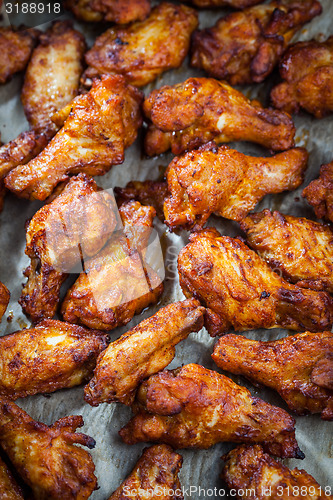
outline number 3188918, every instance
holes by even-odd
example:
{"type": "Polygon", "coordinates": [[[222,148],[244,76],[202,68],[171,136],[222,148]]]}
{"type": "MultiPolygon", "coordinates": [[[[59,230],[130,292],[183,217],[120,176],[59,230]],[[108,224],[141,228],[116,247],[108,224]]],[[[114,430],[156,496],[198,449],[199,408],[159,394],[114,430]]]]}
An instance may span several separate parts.
{"type": "Polygon", "coordinates": [[[7,14],[33,14],[37,13],[42,14],[59,14],[61,11],[61,3],[46,3],[48,4],[40,3],[27,3],[29,2],[21,3],[11,3],[7,2],[5,7],[7,14]]]}

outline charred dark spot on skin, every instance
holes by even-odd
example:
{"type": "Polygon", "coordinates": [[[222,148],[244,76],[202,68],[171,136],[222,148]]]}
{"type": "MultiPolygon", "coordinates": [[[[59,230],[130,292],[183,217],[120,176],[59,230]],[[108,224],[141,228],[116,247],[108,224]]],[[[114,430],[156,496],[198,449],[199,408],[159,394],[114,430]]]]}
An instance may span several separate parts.
{"type": "Polygon", "coordinates": [[[270,297],[270,293],[265,291],[261,292],[261,294],[259,300],[260,302],[263,299],[269,298],[270,297]]]}

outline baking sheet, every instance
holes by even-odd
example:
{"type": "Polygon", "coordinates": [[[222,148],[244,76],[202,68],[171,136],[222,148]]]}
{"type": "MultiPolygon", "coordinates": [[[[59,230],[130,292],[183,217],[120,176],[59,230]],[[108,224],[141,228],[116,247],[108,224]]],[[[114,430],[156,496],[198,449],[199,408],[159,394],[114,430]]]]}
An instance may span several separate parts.
{"type": "MultiPolygon", "coordinates": [[[[49,396],[35,396],[17,401],[33,418],[49,424],[62,417],[74,414],[82,414],[85,422],[83,431],[96,439],[96,448],[91,452],[96,466],[99,488],[91,497],[92,500],[105,500],[119,485],[131,471],[146,444],[127,446],[118,438],[118,430],[130,419],[131,411],[121,404],[103,404],[96,408],[91,407],[83,401],[83,387],[73,389],[60,391],[49,396]]],[[[11,301],[0,326],[0,334],[4,335],[30,325],[17,303],[24,278],[22,273],[29,261],[24,254],[25,240],[24,222],[35,213],[42,204],[17,199],[7,194],[4,210],[0,215],[0,279],[11,290],[11,301]]],[[[304,185],[295,192],[267,197],[257,206],[256,211],[266,208],[276,209],[289,214],[314,218],[311,208],[304,203],[301,196],[302,188],[318,175],[320,165],[333,159],[333,116],[318,121],[306,114],[300,114],[295,120],[297,131],[297,145],[307,147],[310,157],[304,185]]],[[[332,423],[321,421],[320,416],[296,417],[296,433],[299,444],[307,457],[303,460],[285,460],[285,465],[303,468],[315,477],[322,486],[333,485],[333,454],[332,423]]],[[[234,446],[221,443],[208,450],[181,450],[184,461],[180,477],[184,489],[194,486],[204,489],[200,492],[192,492],[191,498],[221,498],[208,488],[223,488],[223,484],[219,477],[222,465],[220,457],[234,446]]],[[[124,164],[115,167],[105,176],[96,178],[98,184],[104,188],[123,186],[131,180],[159,179],[172,158],[171,154],[152,159],[142,158],[142,135],[127,152],[124,164]]],[[[113,330],[110,336],[113,340],[164,305],[184,298],[178,283],[176,263],[178,253],[187,242],[188,232],[178,236],[168,233],[165,226],[157,220],[156,225],[164,252],[166,277],[164,294],[159,304],[138,315],[125,327],[113,330]]],[[[16,76],[10,83],[0,87],[0,120],[1,140],[6,143],[28,127],[19,98],[23,76],[16,76]]],[[[178,346],[175,360],[170,364],[171,369],[190,362],[200,363],[208,368],[218,370],[210,358],[214,342],[203,328],[199,333],[192,334],[178,346]]],[[[304,40],[333,34],[333,4],[331,0],[322,0],[323,14],[309,23],[295,40],[304,40]]],[[[180,82],[192,75],[204,75],[200,71],[189,69],[187,59],[182,69],[168,72],[144,90],[146,94],[162,85],[180,82]]],[[[263,389],[258,390],[241,378],[232,376],[234,380],[248,387],[252,394],[287,410],[286,405],[274,391],[263,389]]],[[[244,93],[251,97],[258,97],[266,105],[269,89],[279,75],[275,73],[265,84],[244,88],[244,93]]],[[[236,224],[211,216],[209,223],[225,234],[233,235],[240,234],[236,224]]],[[[278,329],[267,331],[252,331],[243,335],[253,339],[271,340],[283,337],[288,332],[278,329]]],[[[200,12],[200,27],[211,26],[226,10],[200,12]]],[[[100,29],[75,22],[75,26],[84,33],[90,46],[100,29]]],[[[250,154],[268,154],[262,148],[247,143],[231,144],[240,151],[250,154]]],[[[190,498],[189,492],[185,492],[185,498],[190,498]]]]}

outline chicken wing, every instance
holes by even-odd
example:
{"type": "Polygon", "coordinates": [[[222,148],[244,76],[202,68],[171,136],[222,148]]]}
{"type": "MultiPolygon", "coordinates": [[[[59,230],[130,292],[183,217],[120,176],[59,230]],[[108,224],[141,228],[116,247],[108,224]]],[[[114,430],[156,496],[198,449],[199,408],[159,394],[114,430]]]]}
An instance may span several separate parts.
{"type": "Polygon", "coordinates": [[[50,393],[60,389],[73,387],[89,380],[96,365],[97,357],[107,346],[107,336],[97,331],[87,330],[81,327],[53,320],[44,320],[34,328],[26,329],[0,338],[0,395],[12,400],[22,397],[39,393],[50,393]]]}
{"type": "Polygon", "coordinates": [[[191,35],[198,24],[197,13],[191,8],[185,6],[162,2],[155,7],[148,18],[142,22],[138,22],[127,27],[111,27],[97,39],[94,45],[88,52],[85,57],[88,67],[83,76],[82,80],[84,85],[89,87],[93,78],[106,74],[123,74],[129,83],[138,86],[143,86],[153,81],[161,74],[170,69],[180,67],[189,49],[191,35]]]}
{"type": "Polygon", "coordinates": [[[83,173],[75,177],[72,177],[62,193],[51,203],[42,207],[34,216],[27,227],[25,253],[31,258],[31,263],[25,272],[28,280],[22,291],[20,303],[25,314],[35,322],[45,318],[51,318],[55,315],[59,301],[60,288],[73,266],[80,262],[82,258],[93,256],[103,247],[117,225],[115,201],[106,191],[96,193],[98,188],[94,180],[83,173]]]}
{"type": "Polygon", "coordinates": [[[156,211],[156,214],[163,223],[164,219],[163,205],[167,194],[167,183],[164,181],[152,181],[148,180],[143,182],[137,181],[132,181],[127,184],[125,188],[116,187],[114,190],[116,196],[118,207],[133,200],[139,201],[143,206],[153,206],[156,211]]]}
{"type": "Polygon", "coordinates": [[[92,448],[96,445],[93,439],[81,433],[75,433],[77,427],[82,427],[84,422],[81,416],[71,416],[62,418],[50,426],[35,421],[24,411],[14,403],[1,398],[0,403],[0,444],[26,484],[30,486],[36,498],[40,500],[86,500],[96,488],[97,480],[94,474],[94,465],[90,454],[81,447],[75,445],[79,444],[92,448]]]}
{"type": "Polygon", "coordinates": [[[241,500],[250,498],[254,500],[274,500],[278,498],[285,500],[304,498],[304,500],[333,500],[332,496],[325,493],[324,489],[317,483],[313,477],[303,470],[295,469],[291,470],[267,454],[260,445],[249,446],[245,445],[241,445],[231,451],[222,458],[226,462],[221,476],[228,486],[234,490],[238,499],[241,500]]]}
{"type": "Polygon", "coordinates": [[[51,119],[54,113],[61,109],[70,102],[77,95],[82,68],[82,59],[86,48],[84,38],[79,32],[73,29],[70,21],[60,21],[53,24],[51,28],[40,36],[40,43],[33,53],[27,69],[21,95],[22,102],[27,119],[31,127],[39,134],[51,128],[50,139],[58,129],[51,119]]]}
{"type": "Polygon", "coordinates": [[[237,9],[242,9],[259,3],[263,0],[183,0],[189,2],[196,6],[196,7],[203,8],[226,7],[231,7],[237,9]]]}
{"type": "Polygon", "coordinates": [[[333,35],[324,42],[320,42],[313,40],[306,42],[300,42],[290,47],[284,56],[280,64],[280,72],[281,76],[284,81],[272,89],[271,98],[274,107],[292,113],[296,113],[302,108],[313,115],[317,118],[322,118],[333,111],[333,35]]]}
{"type": "Polygon", "coordinates": [[[333,294],[333,234],[330,227],[307,219],[284,215],[277,211],[264,210],[263,212],[250,214],[241,222],[241,227],[246,233],[249,245],[276,271],[281,273],[283,277],[299,286],[316,290],[323,289],[333,294]]]}
{"type": "Polygon", "coordinates": [[[63,2],[65,7],[72,11],[77,18],[83,21],[90,22],[110,21],[119,24],[126,24],[135,21],[143,21],[150,12],[150,0],[76,0],[66,0],[63,2]]]}
{"type": "Polygon", "coordinates": [[[95,81],[89,93],[77,97],[63,110],[64,125],[47,146],[38,156],[25,165],[20,165],[10,172],[5,181],[5,186],[21,198],[45,200],[59,183],[67,179],[69,174],[75,174],[82,172],[91,175],[104,175],[113,165],[122,163],[124,159],[124,150],[133,143],[137,135],[137,131],[142,122],[140,111],[142,96],[141,92],[134,87],[127,85],[123,76],[107,76],[95,81]]]}
{"type": "Polygon", "coordinates": [[[24,500],[23,491],[16,482],[11,472],[5,462],[0,458],[0,498],[3,500],[24,500]]]}
{"type": "Polygon", "coordinates": [[[85,389],[85,399],[91,406],[97,406],[103,402],[110,403],[116,401],[129,405],[133,403],[138,385],[147,377],[162,370],[171,362],[175,355],[175,346],[187,337],[191,332],[198,331],[203,327],[203,317],[204,309],[197,300],[192,299],[172,304],[160,309],[156,314],[141,322],[118,339],[110,344],[106,351],[99,356],[94,376],[85,389]]]}
{"type": "Polygon", "coordinates": [[[333,321],[333,300],[328,293],[300,288],[287,282],[271,269],[254,251],[250,249],[239,239],[222,236],[214,229],[206,230],[191,235],[189,244],[179,253],[178,268],[181,286],[186,297],[196,297],[207,308],[205,322],[206,327],[212,336],[221,335],[233,328],[237,331],[241,331],[262,328],[266,329],[279,327],[294,330],[325,331],[331,328],[333,321]]]}
{"type": "Polygon", "coordinates": [[[193,36],[191,63],[192,67],[204,69],[210,76],[227,81],[232,85],[241,85],[261,82],[271,73],[293,37],[302,27],[306,23],[322,12],[322,7],[318,0],[274,0],[267,4],[263,4],[230,14],[219,19],[213,27],[196,31],[193,36]]]}
{"type": "Polygon", "coordinates": [[[85,269],[67,293],[61,309],[65,321],[76,323],[102,330],[109,330],[128,323],[134,316],[150,305],[157,302],[163,290],[163,284],[158,276],[145,262],[143,253],[148,242],[155,214],[155,210],[151,207],[142,207],[139,202],[132,201],[118,209],[125,229],[113,236],[102,251],[93,258],[86,262],[85,269]]]}
{"type": "Polygon", "coordinates": [[[307,165],[308,153],[304,148],[295,148],[268,158],[259,158],[246,155],[223,145],[218,148],[213,141],[196,150],[186,153],[174,159],[170,164],[166,172],[169,193],[164,204],[164,212],[166,223],[170,229],[174,230],[179,227],[186,229],[199,229],[203,227],[212,213],[233,220],[239,221],[248,214],[265,195],[295,189],[303,182],[303,173],[307,165]]]}
{"type": "Polygon", "coordinates": [[[39,31],[34,29],[18,31],[12,28],[6,27],[0,27],[0,84],[4,84],[16,73],[24,70],[30,58],[33,49],[38,39],[39,31]]]}
{"type": "Polygon", "coordinates": [[[198,448],[207,448],[219,442],[235,442],[262,443],[265,449],[278,456],[304,458],[297,444],[295,437],[294,420],[288,413],[257,398],[253,398],[247,389],[236,384],[229,378],[196,364],[190,364],[176,370],[162,372],[152,376],[140,386],[134,408],[135,415],[131,420],[120,432],[122,438],[128,445],[143,441],[162,442],[177,448],[193,447],[198,448]]]}
{"type": "Polygon", "coordinates": [[[150,156],[161,154],[171,148],[172,153],[177,155],[200,146],[214,139],[217,143],[243,140],[255,142],[275,151],[290,149],[294,144],[295,127],[289,115],[279,111],[263,108],[258,101],[250,101],[241,93],[227,84],[213,79],[201,78],[190,78],[184,82],[173,86],[165,86],[152,92],[144,102],[144,111],[147,118],[152,122],[149,126],[145,139],[145,151],[150,156]]]}
{"type": "Polygon", "coordinates": [[[10,298],[10,293],[9,291],[4,284],[0,282],[0,322],[7,308],[10,298]]]}
{"type": "Polygon", "coordinates": [[[221,368],[232,373],[245,376],[253,382],[262,384],[278,391],[280,395],[287,403],[290,409],[301,415],[308,413],[321,413],[321,417],[326,420],[333,420],[333,336],[332,332],[312,333],[306,332],[269,342],[264,342],[247,339],[234,334],[226,335],[216,343],[212,357],[216,364],[221,368]]]}
{"type": "Polygon", "coordinates": [[[321,166],[319,178],[311,182],[303,191],[302,195],[314,209],[315,213],[318,218],[324,218],[332,222],[333,222],[333,160],[331,163],[321,166]]]}
{"type": "Polygon", "coordinates": [[[157,498],[163,500],[183,500],[183,495],[178,475],[181,468],[183,460],[181,456],[173,451],[171,447],[164,445],[155,445],[144,449],[142,454],[133,471],[114,493],[109,498],[109,500],[121,500],[127,498],[132,498],[136,500],[143,500],[157,498]]]}

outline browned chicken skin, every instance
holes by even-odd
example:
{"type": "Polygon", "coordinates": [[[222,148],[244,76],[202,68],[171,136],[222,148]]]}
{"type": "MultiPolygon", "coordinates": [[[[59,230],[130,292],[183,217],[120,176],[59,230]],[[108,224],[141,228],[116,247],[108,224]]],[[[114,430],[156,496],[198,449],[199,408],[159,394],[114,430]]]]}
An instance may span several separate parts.
{"type": "Polygon", "coordinates": [[[196,364],[190,364],[176,370],[162,372],[154,375],[144,382],[139,389],[134,409],[135,415],[131,420],[120,432],[122,438],[128,445],[143,441],[162,442],[177,448],[193,447],[198,448],[207,448],[219,442],[235,442],[262,443],[265,448],[278,456],[304,458],[303,454],[299,449],[295,438],[294,419],[283,410],[268,404],[257,398],[253,398],[247,389],[236,384],[229,378],[196,364]]]}
{"type": "Polygon", "coordinates": [[[142,95],[139,90],[126,84],[123,76],[104,76],[103,78],[95,81],[89,93],[77,97],[58,115],[58,119],[64,119],[64,125],[41,153],[27,164],[16,167],[5,179],[6,187],[22,198],[45,200],[59,183],[67,179],[69,174],[75,174],[83,172],[89,175],[104,175],[112,166],[124,162],[124,150],[133,143],[137,135],[137,131],[142,122],[140,110],[142,95]]]}
{"type": "Polygon", "coordinates": [[[59,301],[60,288],[72,267],[81,261],[81,258],[94,256],[104,245],[117,225],[116,209],[113,205],[113,198],[106,192],[97,192],[98,188],[94,180],[83,173],[78,176],[72,178],[63,191],[52,203],[43,206],[34,216],[27,227],[25,253],[31,258],[31,263],[24,273],[29,278],[22,291],[20,303],[24,312],[35,322],[45,318],[51,318],[55,315],[59,301]]]}
{"type": "Polygon", "coordinates": [[[150,0],[65,0],[64,3],[65,7],[72,11],[77,18],[83,21],[92,22],[108,21],[120,24],[126,24],[135,21],[143,21],[150,12],[150,0]]]}
{"type": "Polygon", "coordinates": [[[186,297],[195,297],[207,308],[205,322],[206,327],[212,336],[224,334],[233,328],[237,331],[241,331],[262,328],[274,328],[279,327],[295,330],[323,331],[331,328],[333,321],[333,300],[328,293],[299,288],[287,282],[276,273],[252,250],[239,239],[222,236],[214,229],[209,229],[190,235],[190,242],[180,253],[178,259],[178,268],[181,286],[186,297]]]}
{"type": "Polygon", "coordinates": [[[303,173],[307,165],[308,153],[304,148],[295,148],[268,158],[248,156],[224,145],[219,147],[213,142],[205,145],[198,149],[184,154],[174,159],[166,170],[169,194],[164,204],[164,212],[166,223],[170,229],[174,230],[178,227],[189,229],[199,229],[203,227],[212,213],[233,220],[239,221],[249,213],[266,194],[275,193],[295,189],[303,182],[303,173]]]}
{"type": "Polygon", "coordinates": [[[314,209],[315,213],[318,218],[324,218],[332,222],[333,222],[333,160],[331,163],[321,166],[319,178],[311,182],[303,191],[302,195],[314,209]]]}
{"type": "Polygon", "coordinates": [[[178,476],[180,470],[182,466],[182,457],[173,451],[171,447],[164,445],[155,445],[144,449],[143,453],[132,472],[124,482],[120,486],[109,498],[109,500],[123,500],[130,497],[136,500],[147,500],[147,498],[157,498],[161,500],[183,500],[180,482],[178,476]],[[128,492],[134,492],[138,492],[133,496],[128,494],[128,492]],[[172,490],[174,494],[169,493],[172,490]]]}
{"type": "Polygon", "coordinates": [[[301,415],[308,413],[321,413],[321,417],[326,420],[333,420],[333,333],[329,332],[313,333],[305,332],[278,340],[266,342],[252,340],[233,334],[226,335],[216,343],[212,357],[216,364],[222,369],[238,375],[243,375],[255,383],[259,383],[276,390],[287,403],[290,409],[301,415]]]}
{"type": "Polygon", "coordinates": [[[15,73],[24,70],[30,58],[33,48],[36,43],[39,33],[39,31],[33,29],[18,31],[14,29],[6,27],[0,27],[0,84],[2,84],[9,80],[15,73]]]}
{"type": "Polygon", "coordinates": [[[248,244],[277,272],[282,274],[284,278],[300,286],[317,290],[322,289],[333,294],[333,233],[329,226],[318,223],[305,218],[300,218],[282,214],[277,211],[264,210],[263,212],[251,214],[241,221],[241,228],[246,232],[248,244]]]}
{"type": "Polygon", "coordinates": [[[156,314],[141,322],[118,339],[110,344],[106,351],[99,356],[94,376],[85,389],[85,399],[91,406],[97,406],[104,401],[110,403],[115,401],[130,405],[134,401],[136,390],[140,382],[151,375],[162,370],[171,362],[175,355],[175,346],[187,337],[191,332],[198,331],[203,327],[203,317],[204,309],[197,300],[192,299],[171,304],[160,309],[156,314]]]}
{"type": "Polygon", "coordinates": [[[231,7],[237,9],[243,9],[250,6],[261,2],[263,0],[183,0],[191,3],[197,7],[202,8],[227,7],[231,7]]]}
{"type": "Polygon", "coordinates": [[[60,389],[72,387],[89,380],[96,365],[97,357],[107,345],[106,341],[107,336],[97,331],[88,330],[79,326],[52,320],[44,320],[34,328],[26,329],[0,338],[0,392],[1,396],[14,400],[18,398],[39,393],[50,393],[60,389]]]}
{"type": "Polygon", "coordinates": [[[155,181],[148,180],[144,181],[131,181],[123,188],[116,187],[114,190],[116,197],[118,206],[133,200],[139,201],[143,206],[152,206],[156,209],[156,214],[163,223],[164,219],[163,205],[167,194],[167,183],[164,181],[155,181]]]}
{"type": "Polygon", "coordinates": [[[1,500],[24,500],[23,492],[15,480],[11,472],[5,462],[0,458],[0,496],[1,500]]]}
{"type": "Polygon", "coordinates": [[[79,444],[91,448],[95,447],[95,441],[84,434],[75,432],[78,427],[82,427],[83,421],[82,416],[71,416],[62,418],[50,426],[35,421],[24,411],[14,403],[1,398],[0,403],[0,444],[19,474],[27,485],[31,487],[35,498],[39,500],[86,500],[96,488],[97,482],[94,472],[95,468],[90,454],[81,447],[75,445],[79,444]]]}
{"type": "Polygon", "coordinates": [[[241,12],[232,13],[218,20],[215,26],[194,32],[191,65],[205,70],[210,76],[228,81],[232,85],[250,84],[263,81],[273,70],[296,32],[300,30],[303,25],[322,12],[322,8],[318,0],[274,0],[269,3],[249,8],[241,12]]]}
{"type": "Polygon", "coordinates": [[[263,108],[258,101],[250,101],[241,93],[227,84],[213,79],[203,78],[190,78],[184,82],[173,86],[165,86],[152,92],[144,102],[144,111],[147,118],[152,122],[149,126],[145,139],[145,151],[150,156],[161,154],[171,148],[172,153],[177,155],[213,140],[217,143],[235,141],[252,141],[275,151],[290,149],[294,144],[295,129],[290,116],[276,110],[263,108]]]}
{"type": "Polygon", "coordinates": [[[4,284],[0,282],[0,322],[7,308],[10,298],[10,293],[9,291],[4,284]]]}
{"type": "Polygon", "coordinates": [[[271,99],[275,108],[281,109],[290,113],[296,113],[302,108],[312,114],[317,118],[321,118],[333,112],[333,35],[324,42],[320,42],[313,40],[306,42],[300,42],[290,47],[284,56],[280,64],[280,72],[283,82],[273,88],[271,95],[271,99]]]}
{"type": "Polygon", "coordinates": [[[157,274],[146,264],[144,256],[146,246],[148,242],[156,213],[153,207],[142,207],[139,202],[132,201],[120,207],[119,212],[124,228],[115,235],[110,240],[100,253],[86,262],[85,269],[67,293],[61,309],[65,321],[103,330],[109,330],[128,323],[137,314],[150,305],[157,302],[163,290],[163,284],[157,274]]]}
{"type": "Polygon", "coordinates": [[[249,499],[256,500],[275,500],[279,498],[283,500],[299,499],[310,500],[332,500],[333,496],[326,494],[324,488],[321,488],[315,479],[305,471],[296,468],[291,470],[265,453],[260,445],[251,446],[241,445],[224,456],[223,459],[226,463],[222,473],[222,478],[231,489],[235,490],[236,496],[239,500],[249,499]]]}
{"type": "Polygon", "coordinates": [[[189,49],[191,34],[198,25],[197,13],[192,9],[183,5],[179,5],[163,2],[155,7],[148,18],[142,22],[138,22],[127,27],[111,27],[97,39],[94,45],[88,52],[85,57],[88,67],[83,76],[83,84],[88,86],[92,78],[105,74],[123,74],[129,83],[138,86],[143,86],[153,81],[162,73],[170,69],[180,67],[189,49]]]}

